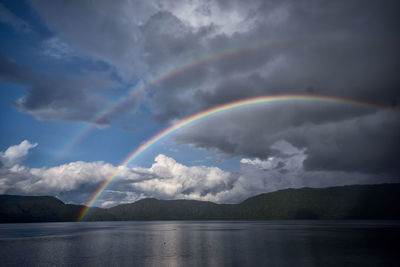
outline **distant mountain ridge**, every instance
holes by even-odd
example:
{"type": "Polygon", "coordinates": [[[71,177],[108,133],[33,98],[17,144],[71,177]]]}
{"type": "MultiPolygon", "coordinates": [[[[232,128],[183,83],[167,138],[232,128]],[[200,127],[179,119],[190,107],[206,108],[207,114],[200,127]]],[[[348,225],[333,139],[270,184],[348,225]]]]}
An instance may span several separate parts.
{"type": "MultiPolygon", "coordinates": [[[[318,188],[286,189],[251,197],[238,204],[217,204],[212,202],[191,200],[160,200],[152,198],[143,199],[129,204],[122,204],[108,209],[98,208],[92,208],[85,219],[89,221],[136,220],[260,220],[283,219],[400,219],[400,184],[380,184],[376,185],[358,185],[318,188]]],[[[70,204],[66,204],[54,197],[44,196],[28,196],[0,195],[0,223],[25,222],[48,222],[75,221],[81,211],[86,206],[70,204]]]]}

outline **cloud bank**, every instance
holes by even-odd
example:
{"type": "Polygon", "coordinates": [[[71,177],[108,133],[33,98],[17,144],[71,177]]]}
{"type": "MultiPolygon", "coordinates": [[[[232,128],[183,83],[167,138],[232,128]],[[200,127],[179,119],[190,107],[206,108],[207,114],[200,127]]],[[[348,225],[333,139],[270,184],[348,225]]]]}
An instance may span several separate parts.
{"type": "MultiPolygon", "coordinates": [[[[321,187],[351,184],[364,184],[390,182],[398,181],[396,177],[370,175],[352,172],[334,171],[311,171],[304,169],[303,164],[307,157],[304,150],[297,149],[286,141],[281,141],[274,144],[272,148],[282,153],[280,155],[263,160],[256,158],[242,158],[240,170],[236,172],[228,172],[217,167],[197,166],[187,166],[177,162],[172,158],[162,154],[156,157],[152,166],[148,168],[136,167],[128,167],[123,170],[97,201],[95,205],[106,207],[122,203],[129,203],[145,197],[154,197],[162,199],[191,199],[217,202],[222,203],[236,203],[254,195],[286,188],[313,187],[321,187]]],[[[0,194],[42,195],[54,195],[66,202],[84,204],[103,182],[120,167],[103,162],[87,162],[79,161],[48,168],[29,168],[14,161],[14,165],[3,166],[0,170],[0,194]]],[[[11,147],[2,153],[2,158],[20,159],[30,148],[36,146],[24,140],[20,145],[11,147]]]]}

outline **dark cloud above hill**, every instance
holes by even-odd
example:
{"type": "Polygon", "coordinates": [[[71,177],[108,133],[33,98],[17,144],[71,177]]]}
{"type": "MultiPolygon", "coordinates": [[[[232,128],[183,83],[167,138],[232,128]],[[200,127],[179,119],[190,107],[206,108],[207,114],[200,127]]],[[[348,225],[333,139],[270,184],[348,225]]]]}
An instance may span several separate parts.
{"type": "MultiPolygon", "coordinates": [[[[271,145],[280,140],[284,140],[298,148],[304,149],[307,157],[303,164],[306,170],[329,170],[383,174],[398,176],[400,172],[399,165],[397,160],[400,156],[400,145],[399,141],[400,131],[400,114],[388,114],[384,112],[375,112],[352,118],[329,122],[309,123],[306,119],[295,121],[296,111],[284,109],[294,104],[284,103],[284,107],[274,108],[249,108],[233,112],[229,115],[222,115],[203,121],[176,134],[175,138],[178,143],[189,143],[201,148],[212,150],[217,150],[232,156],[240,155],[244,157],[266,159],[277,155],[276,150],[272,149],[271,145]]],[[[307,110],[309,104],[298,105],[299,110],[307,110]]],[[[339,104],[338,110],[344,106],[339,104]]]]}

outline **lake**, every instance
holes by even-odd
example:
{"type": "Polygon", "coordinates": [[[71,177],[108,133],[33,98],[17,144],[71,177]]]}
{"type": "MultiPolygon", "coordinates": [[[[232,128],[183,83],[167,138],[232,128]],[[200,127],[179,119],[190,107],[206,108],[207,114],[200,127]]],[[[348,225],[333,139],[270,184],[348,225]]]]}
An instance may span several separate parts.
{"type": "Polygon", "coordinates": [[[95,222],[59,223],[0,224],[0,266],[181,266],[400,266],[400,221],[395,221],[143,221],[139,222],[95,222]]]}

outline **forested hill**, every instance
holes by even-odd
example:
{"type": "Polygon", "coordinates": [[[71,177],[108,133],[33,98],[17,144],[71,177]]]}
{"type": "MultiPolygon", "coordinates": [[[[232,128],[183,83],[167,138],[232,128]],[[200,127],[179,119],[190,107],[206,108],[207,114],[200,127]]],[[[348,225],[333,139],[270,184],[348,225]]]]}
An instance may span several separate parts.
{"type": "MultiPolygon", "coordinates": [[[[323,188],[312,188],[290,189],[281,190],[252,197],[238,204],[218,204],[210,202],[189,200],[160,200],[152,198],[145,199],[129,204],[122,204],[108,209],[92,208],[86,219],[91,221],[112,220],[230,220],[309,219],[400,219],[400,184],[381,184],[379,185],[359,185],[323,188]]],[[[65,204],[56,198],[47,196],[41,197],[4,195],[0,195],[0,222],[4,223],[11,222],[42,222],[75,221],[84,206],[69,204],[65,204]]]]}

